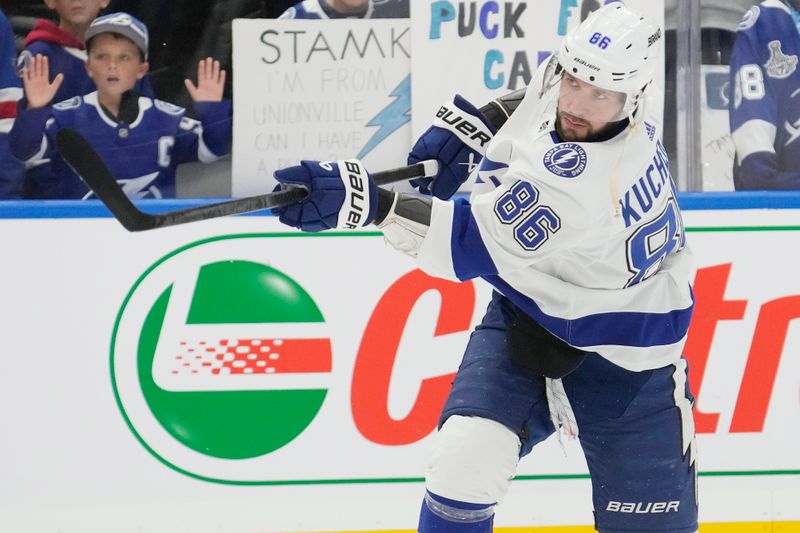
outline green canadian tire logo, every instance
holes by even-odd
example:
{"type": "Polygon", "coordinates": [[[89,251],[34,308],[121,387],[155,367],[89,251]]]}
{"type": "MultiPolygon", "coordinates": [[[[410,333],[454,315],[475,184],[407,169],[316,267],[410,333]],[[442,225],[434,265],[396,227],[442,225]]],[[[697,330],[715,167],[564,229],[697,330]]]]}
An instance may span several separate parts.
{"type": "Polygon", "coordinates": [[[293,277],[259,260],[242,259],[230,252],[231,240],[184,248],[155,263],[134,285],[124,303],[115,324],[111,353],[112,380],[119,405],[127,422],[141,442],[161,460],[175,467],[167,457],[181,457],[179,470],[213,472],[222,469],[221,464],[245,461],[277,452],[298,437],[314,421],[325,399],[332,363],[331,344],[321,312],[311,295],[293,277]]]}

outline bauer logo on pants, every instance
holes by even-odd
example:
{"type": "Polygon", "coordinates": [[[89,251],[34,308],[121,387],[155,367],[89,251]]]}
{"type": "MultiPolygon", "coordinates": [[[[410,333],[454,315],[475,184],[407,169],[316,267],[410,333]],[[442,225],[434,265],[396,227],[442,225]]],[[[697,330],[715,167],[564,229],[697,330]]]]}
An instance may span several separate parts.
{"type": "Polygon", "coordinates": [[[210,460],[239,461],[268,455],[290,443],[312,423],[326,398],[332,363],[331,344],[323,315],[311,295],[293,277],[263,262],[237,258],[230,250],[231,242],[221,241],[172,254],[152,267],[131,290],[118,317],[111,354],[114,384],[125,419],[141,442],[159,457],[181,455],[182,469],[209,473],[207,465],[199,468],[190,465],[210,460]]]}

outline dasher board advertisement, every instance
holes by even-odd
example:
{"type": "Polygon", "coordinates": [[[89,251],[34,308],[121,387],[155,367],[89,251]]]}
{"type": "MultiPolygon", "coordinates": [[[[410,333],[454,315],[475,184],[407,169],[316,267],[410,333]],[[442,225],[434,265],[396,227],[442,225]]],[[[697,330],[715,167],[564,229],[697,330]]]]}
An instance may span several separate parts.
{"type": "MultiPolygon", "coordinates": [[[[481,317],[491,291],[483,282],[451,283],[426,276],[411,259],[386,247],[379,232],[303,234],[283,228],[272,216],[249,216],[214,220],[139,234],[127,233],[111,218],[0,218],[0,234],[11,259],[4,263],[0,312],[4,325],[0,394],[5,432],[0,444],[4,484],[0,484],[0,531],[20,532],[286,532],[414,530],[423,490],[423,474],[439,414],[471,329],[481,317]]],[[[800,287],[790,252],[800,244],[800,209],[684,211],[688,239],[696,257],[694,284],[696,310],[685,349],[696,402],[702,523],[800,521],[800,424],[800,287]]],[[[589,478],[578,442],[550,439],[521,461],[509,496],[497,509],[497,527],[582,526],[585,532],[592,522],[589,478]]]]}

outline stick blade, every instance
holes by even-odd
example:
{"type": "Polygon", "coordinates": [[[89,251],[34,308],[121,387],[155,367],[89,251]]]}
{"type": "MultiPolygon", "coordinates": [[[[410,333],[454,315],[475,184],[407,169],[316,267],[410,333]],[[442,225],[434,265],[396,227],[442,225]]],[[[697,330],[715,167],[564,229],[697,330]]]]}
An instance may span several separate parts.
{"type": "Polygon", "coordinates": [[[61,156],[73,170],[89,187],[126,229],[130,231],[140,231],[152,227],[151,217],[137,209],[126,195],[103,160],[87,140],[76,130],[69,128],[61,128],[56,135],[56,146],[61,156]]]}

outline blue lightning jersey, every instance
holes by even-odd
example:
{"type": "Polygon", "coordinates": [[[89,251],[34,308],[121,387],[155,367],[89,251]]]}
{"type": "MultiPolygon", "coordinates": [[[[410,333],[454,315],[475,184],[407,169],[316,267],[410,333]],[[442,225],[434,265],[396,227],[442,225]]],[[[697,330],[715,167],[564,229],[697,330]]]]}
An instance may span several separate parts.
{"type": "Polygon", "coordinates": [[[0,10],[0,198],[15,198],[19,197],[23,173],[23,167],[16,159],[11,156],[8,143],[8,134],[12,127],[16,113],[16,103],[22,96],[22,89],[14,65],[16,51],[14,43],[13,30],[4,13],[0,10]]]}
{"type": "Polygon", "coordinates": [[[662,367],[679,360],[694,306],[689,277],[691,264],[666,152],[659,136],[661,98],[657,88],[648,89],[634,128],[629,128],[604,142],[560,142],[554,128],[558,83],[540,98],[546,61],[528,86],[524,100],[492,140],[479,168],[472,175],[476,182],[470,201],[445,202],[434,198],[431,223],[417,256],[421,268],[434,276],[461,280],[482,277],[557,337],[578,348],[597,353],[619,366],[636,371],[662,367]]]}
{"type": "Polygon", "coordinates": [[[347,15],[339,13],[325,3],[325,0],[304,0],[284,12],[279,18],[284,19],[324,19],[347,18],[361,18],[365,19],[378,18],[409,18],[409,0],[369,0],[364,12],[354,15],[347,15]]]}
{"type": "Polygon", "coordinates": [[[797,67],[800,54],[800,13],[778,0],[767,0],[749,10],[740,24],[732,53],[730,85],[733,89],[730,107],[730,128],[736,149],[736,163],[734,167],[734,182],[736,189],[800,189],[800,72],[797,67]]]}
{"type": "Polygon", "coordinates": [[[207,102],[195,102],[194,106],[200,116],[200,121],[185,116],[185,110],[172,104],[140,96],[137,103],[138,113],[130,123],[120,122],[109,116],[99,103],[97,92],[58,103],[54,106],[37,109],[24,109],[24,99],[18,109],[18,116],[10,137],[12,151],[16,157],[32,166],[43,160],[51,159],[53,183],[39,184],[39,189],[46,191],[43,197],[69,199],[86,199],[92,197],[92,193],[55,150],[55,136],[60,128],[69,127],[81,133],[97,151],[130,198],[175,197],[175,169],[178,164],[191,161],[211,162],[229,152],[232,138],[231,106],[229,101],[217,103],[207,102]]]}

